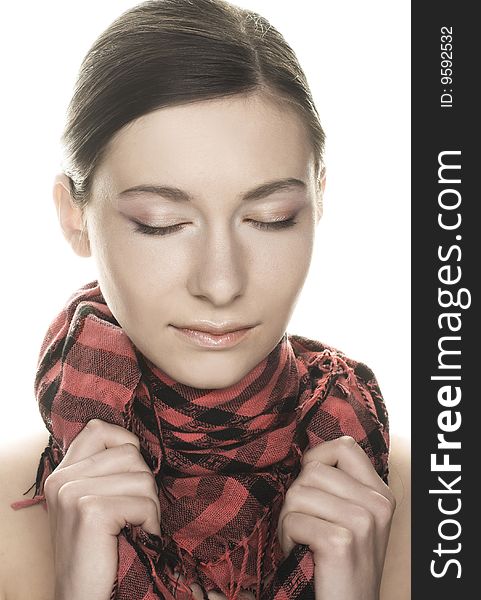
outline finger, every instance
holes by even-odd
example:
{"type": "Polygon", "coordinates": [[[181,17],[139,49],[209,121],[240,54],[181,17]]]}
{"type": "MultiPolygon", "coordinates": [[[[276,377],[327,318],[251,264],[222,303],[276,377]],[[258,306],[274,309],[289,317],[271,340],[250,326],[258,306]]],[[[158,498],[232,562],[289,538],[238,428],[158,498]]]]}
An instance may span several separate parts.
{"type": "Polygon", "coordinates": [[[62,468],[57,467],[45,481],[44,487],[50,519],[50,527],[52,539],[55,539],[56,524],[55,519],[55,513],[57,509],[58,493],[60,489],[66,482],[91,477],[120,473],[127,473],[137,471],[146,471],[152,476],[151,472],[137,448],[131,444],[127,443],[100,451],[78,462],[62,468]]]}
{"type": "Polygon", "coordinates": [[[324,520],[301,513],[295,512],[290,512],[285,516],[281,545],[287,557],[295,544],[304,544],[308,545],[314,556],[315,563],[328,560],[334,562],[339,559],[353,558],[355,553],[353,533],[347,529],[324,520]]]}
{"type": "Polygon", "coordinates": [[[378,598],[376,587],[378,569],[372,562],[372,549],[356,542],[355,537],[351,531],[340,526],[301,513],[291,512],[287,517],[285,530],[287,550],[287,555],[295,544],[307,544],[313,553],[315,597],[332,600],[337,599],[360,598],[360,589],[368,594],[362,594],[363,598],[378,598]]]}
{"type": "Polygon", "coordinates": [[[357,504],[344,498],[337,496],[320,489],[303,485],[297,484],[290,488],[286,496],[286,500],[281,511],[279,518],[279,528],[282,527],[282,521],[289,512],[297,512],[326,520],[332,523],[351,529],[359,523],[361,529],[367,528],[369,524],[375,524],[375,518],[369,507],[357,504]],[[295,493],[289,495],[289,491],[295,491],[295,493]]]}
{"type": "Polygon", "coordinates": [[[354,499],[356,503],[377,513],[384,518],[391,516],[395,506],[395,499],[388,487],[388,493],[384,490],[380,492],[372,487],[364,484],[346,472],[334,467],[327,465],[322,462],[310,461],[302,469],[295,481],[302,485],[310,486],[322,490],[350,501],[354,499]]]}
{"type": "MultiPolygon", "coordinates": [[[[143,496],[110,496],[86,495],[78,499],[74,518],[79,529],[79,536],[89,537],[93,535],[100,535],[102,532],[116,537],[128,523],[135,526],[140,526],[147,532],[160,535],[160,526],[157,516],[157,508],[155,502],[150,498],[143,496]]],[[[71,519],[71,515],[60,513],[62,522],[71,519]]]]}
{"type": "MultiPolygon", "coordinates": [[[[195,600],[203,600],[204,596],[201,587],[197,583],[193,583],[189,586],[192,592],[195,600]]],[[[211,591],[207,593],[209,600],[227,600],[226,596],[219,592],[211,591]]],[[[185,584],[185,579],[182,575],[177,579],[185,584]]]]}
{"type": "Polygon", "coordinates": [[[212,590],[207,593],[209,600],[227,600],[226,596],[223,593],[215,591],[212,590]]]}
{"type": "Polygon", "coordinates": [[[114,474],[98,477],[90,477],[66,482],[59,488],[57,499],[58,506],[65,511],[70,511],[74,509],[80,497],[89,495],[106,496],[118,495],[133,496],[145,496],[150,498],[156,503],[158,518],[160,521],[160,504],[155,483],[152,475],[145,471],[139,471],[128,474],[114,474]]]}
{"type": "Polygon", "coordinates": [[[151,471],[140,452],[130,443],[126,443],[118,446],[102,450],[81,460],[54,471],[50,480],[54,480],[57,484],[57,489],[67,481],[88,477],[95,477],[118,473],[127,473],[137,471],[151,471]]]}
{"type": "Polygon", "coordinates": [[[103,421],[100,419],[91,419],[78,434],[71,443],[59,467],[63,467],[79,461],[102,450],[127,443],[133,444],[140,452],[140,443],[137,436],[132,432],[120,426],[103,421]]]}
{"type": "Polygon", "coordinates": [[[367,550],[369,546],[375,548],[377,561],[381,561],[384,554],[384,541],[389,532],[388,524],[384,519],[384,515],[380,515],[371,504],[363,505],[342,498],[313,487],[297,484],[289,489],[279,517],[277,533],[280,542],[282,538],[283,521],[288,513],[292,512],[305,514],[334,524],[349,530],[356,536],[357,542],[367,550]]]}
{"type": "MultiPolygon", "coordinates": [[[[194,595],[194,600],[203,600],[203,595],[201,587],[195,583],[191,583],[190,587],[194,595]]],[[[209,600],[227,600],[226,596],[223,593],[212,590],[207,593],[209,600]]],[[[241,590],[239,596],[239,600],[255,600],[255,597],[253,593],[246,590],[241,590]]],[[[183,575],[179,574],[178,580],[185,584],[185,579],[183,575]]]]}
{"type": "MultiPolygon", "coordinates": [[[[226,596],[223,593],[212,590],[207,593],[209,600],[227,600],[226,596]]],[[[190,586],[193,592],[196,599],[203,600],[203,595],[201,586],[193,582],[190,586]]]]}
{"type": "Polygon", "coordinates": [[[389,497],[392,495],[390,489],[382,480],[377,473],[368,456],[355,440],[349,436],[342,436],[336,439],[324,442],[315,446],[304,453],[301,463],[303,466],[312,461],[317,461],[344,471],[365,485],[373,488],[380,493],[389,497]]]}
{"type": "Polygon", "coordinates": [[[194,599],[197,600],[203,600],[203,594],[201,589],[199,585],[195,584],[191,584],[190,588],[193,593],[194,599]]]}
{"type": "MultiPolygon", "coordinates": [[[[227,598],[222,592],[211,590],[207,594],[209,600],[227,600],[227,598]]],[[[192,582],[191,586],[190,586],[194,594],[195,600],[203,600],[203,596],[201,588],[198,584],[192,582]]],[[[255,596],[250,592],[244,590],[239,593],[238,600],[255,600],[255,596]]]]}

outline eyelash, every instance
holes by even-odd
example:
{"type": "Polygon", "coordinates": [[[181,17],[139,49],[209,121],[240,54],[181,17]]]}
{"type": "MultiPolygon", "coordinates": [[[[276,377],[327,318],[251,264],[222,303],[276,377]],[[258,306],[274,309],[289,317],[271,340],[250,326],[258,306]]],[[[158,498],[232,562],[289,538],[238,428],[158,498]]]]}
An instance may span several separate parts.
{"type": "MultiPolygon", "coordinates": [[[[164,227],[152,227],[138,221],[134,220],[132,221],[136,224],[135,231],[149,235],[157,235],[164,236],[179,230],[185,224],[180,224],[164,227]]],[[[262,230],[281,230],[293,226],[296,222],[293,217],[285,220],[270,222],[262,222],[249,219],[252,222],[257,224],[254,226],[262,230]]]]}

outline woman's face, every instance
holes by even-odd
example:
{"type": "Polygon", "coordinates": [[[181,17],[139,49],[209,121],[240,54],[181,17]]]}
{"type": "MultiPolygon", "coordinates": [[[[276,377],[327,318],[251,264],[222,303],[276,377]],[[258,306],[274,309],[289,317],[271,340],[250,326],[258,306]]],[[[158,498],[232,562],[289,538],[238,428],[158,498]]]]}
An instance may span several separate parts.
{"type": "Polygon", "coordinates": [[[200,388],[223,388],[235,384],[271,352],[284,334],[308,272],[317,222],[314,159],[303,122],[288,108],[283,109],[259,96],[229,98],[160,109],[128,124],[114,136],[95,175],[91,199],[85,214],[90,250],[96,262],[100,287],[110,310],[138,349],[169,376],[184,384],[200,388]],[[177,328],[207,327],[209,323],[221,327],[228,323],[252,327],[233,347],[200,345],[177,328]],[[288,221],[277,229],[272,223],[288,221]],[[142,185],[145,190],[128,190],[142,185]]]}

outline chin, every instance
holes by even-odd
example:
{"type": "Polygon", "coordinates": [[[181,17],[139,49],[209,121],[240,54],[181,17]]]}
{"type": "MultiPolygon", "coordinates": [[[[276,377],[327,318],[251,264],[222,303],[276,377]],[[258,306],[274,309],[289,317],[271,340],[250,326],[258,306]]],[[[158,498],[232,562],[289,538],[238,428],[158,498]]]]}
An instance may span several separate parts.
{"type": "Polygon", "coordinates": [[[253,367],[247,366],[243,369],[241,361],[237,360],[228,359],[220,362],[216,360],[214,364],[207,365],[202,360],[197,364],[186,360],[180,368],[176,370],[178,375],[172,378],[181,383],[193,387],[201,389],[220,389],[229,387],[239,382],[253,367]]]}
{"type": "Polygon", "coordinates": [[[204,372],[197,377],[193,376],[191,372],[187,378],[178,378],[177,381],[191,387],[202,389],[221,389],[229,387],[235,384],[243,377],[243,373],[239,373],[238,376],[230,376],[232,377],[221,376],[217,372],[210,377],[204,372]]]}

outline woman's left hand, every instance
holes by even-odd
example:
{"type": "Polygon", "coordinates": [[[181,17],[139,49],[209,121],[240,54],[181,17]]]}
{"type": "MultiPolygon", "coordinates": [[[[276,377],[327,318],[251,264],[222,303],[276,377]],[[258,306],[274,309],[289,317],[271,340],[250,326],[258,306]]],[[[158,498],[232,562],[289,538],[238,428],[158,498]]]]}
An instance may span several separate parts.
{"type": "Polygon", "coordinates": [[[303,457],[301,471],[287,491],[278,522],[278,536],[283,552],[287,556],[296,543],[309,545],[315,565],[314,572],[315,600],[378,600],[386,550],[396,501],[393,494],[377,473],[367,455],[351,436],[342,437],[322,443],[306,451],[303,457]]]}

